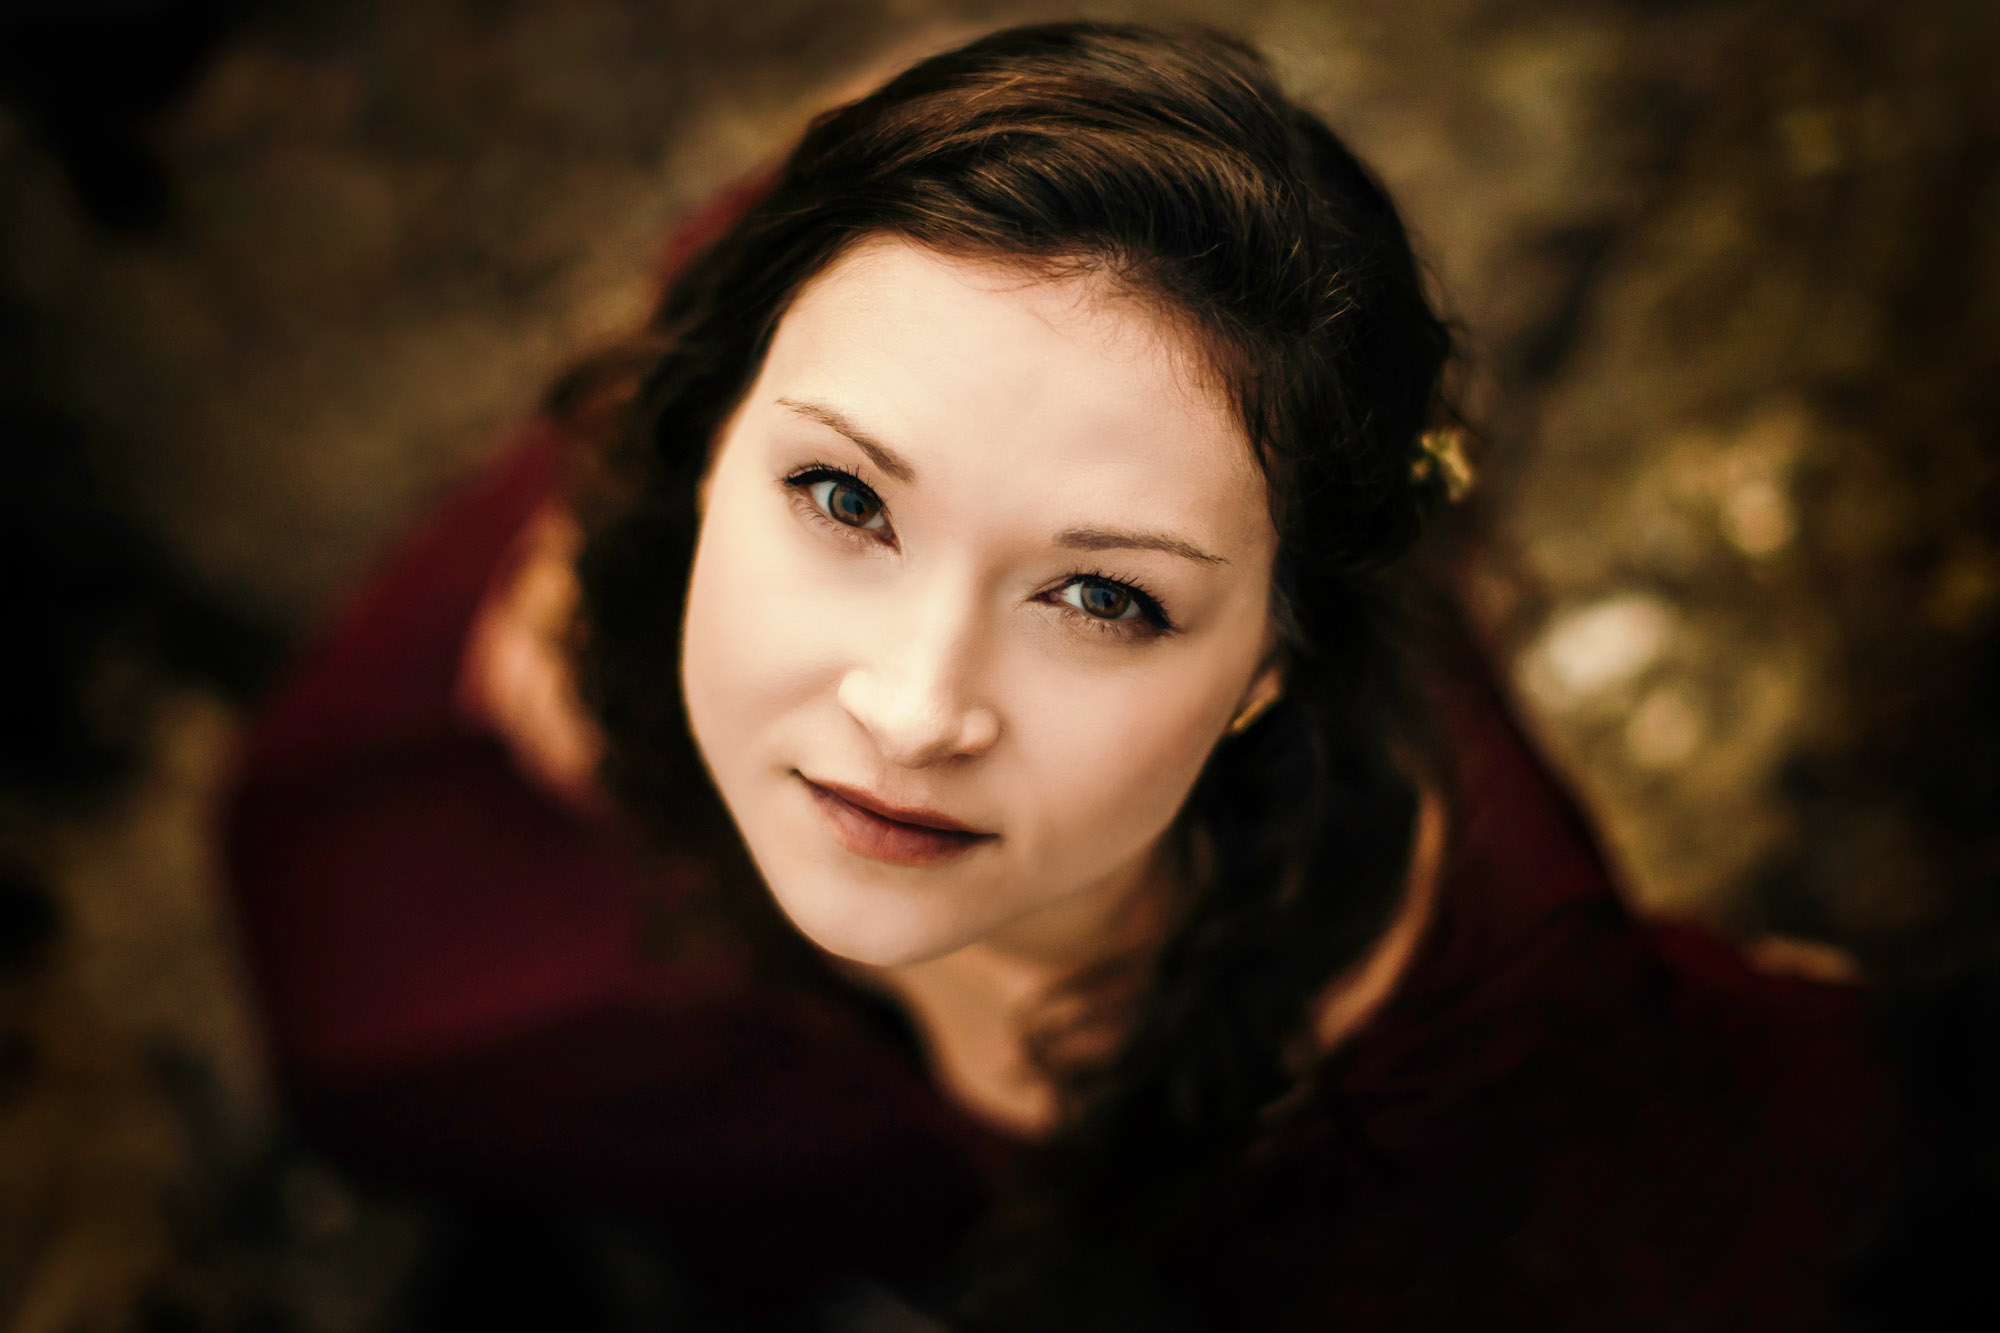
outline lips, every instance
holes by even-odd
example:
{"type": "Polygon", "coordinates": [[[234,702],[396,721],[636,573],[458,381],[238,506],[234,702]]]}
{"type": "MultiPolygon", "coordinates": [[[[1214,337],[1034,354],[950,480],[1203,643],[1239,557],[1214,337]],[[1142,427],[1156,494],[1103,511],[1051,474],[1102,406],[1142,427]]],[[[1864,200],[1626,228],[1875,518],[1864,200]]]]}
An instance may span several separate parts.
{"type": "Polygon", "coordinates": [[[934,810],[900,807],[883,802],[858,789],[817,782],[799,775],[841,844],[854,853],[890,864],[915,866],[935,864],[969,852],[996,839],[997,835],[969,828],[961,822],[934,810]]]}

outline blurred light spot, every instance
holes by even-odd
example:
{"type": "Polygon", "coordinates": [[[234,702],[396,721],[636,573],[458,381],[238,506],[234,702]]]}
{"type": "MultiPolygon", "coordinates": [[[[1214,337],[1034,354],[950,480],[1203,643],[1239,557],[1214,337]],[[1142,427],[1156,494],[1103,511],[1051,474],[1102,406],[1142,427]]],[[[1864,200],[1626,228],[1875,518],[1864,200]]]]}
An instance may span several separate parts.
{"type": "Polygon", "coordinates": [[[1775,975],[1801,978],[1828,984],[1855,984],[1863,980],[1863,972],[1855,958],[1834,945],[1821,941],[1769,934],[1745,945],[1744,956],[1758,970],[1775,975]]]}
{"type": "Polygon", "coordinates": [[[1627,683],[1659,659],[1671,636],[1675,619],[1672,609],[1656,597],[1627,593],[1566,612],[1551,623],[1530,650],[1529,677],[1538,692],[1557,700],[1597,695],[1627,683]]]}
{"type": "Polygon", "coordinates": [[[1702,712],[1684,687],[1667,684],[1649,692],[1630,716],[1624,735],[1627,751],[1633,761],[1644,767],[1656,769],[1670,769],[1680,765],[1693,756],[1702,741],[1706,726],[1702,712]]]}
{"type": "Polygon", "coordinates": [[[1734,487],[1721,497],[1719,517],[1721,529],[1728,540],[1746,555],[1761,557],[1771,555],[1790,543],[1796,532],[1796,523],[1789,499],[1773,478],[1754,477],[1734,487]]]}
{"type": "Polygon", "coordinates": [[[1727,432],[1704,427],[1681,432],[1666,451],[1653,484],[1660,489],[1659,509],[1668,514],[1690,516],[1707,510],[1714,533],[1740,552],[1754,558],[1768,557],[1795,542],[1800,525],[1791,492],[1791,477],[1815,433],[1812,419],[1803,406],[1787,396],[1762,402],[1755,413],[1727,432]]]}

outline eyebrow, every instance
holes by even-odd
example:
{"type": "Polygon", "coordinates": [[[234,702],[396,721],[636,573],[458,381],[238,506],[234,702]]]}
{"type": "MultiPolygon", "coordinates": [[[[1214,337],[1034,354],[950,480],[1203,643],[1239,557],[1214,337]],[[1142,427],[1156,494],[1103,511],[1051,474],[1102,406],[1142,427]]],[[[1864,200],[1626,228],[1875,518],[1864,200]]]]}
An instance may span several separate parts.
{"type": "MultiPolygon", "coordinates": [[[[1056,544],[1067,549],[1093,551],[1124,549],[1155,550],[1206,565],[1228,565],[1228,559],[1207,552],[1183,539],[1168,534],[1135,530],[1091,527],[1066,529],[1056,535],[1056,544]]],[[[906,460],[834,408],[822,403],[779,397],[777,404],[835,430],[859,447],[885,473],[905,486],[915,482],[917,472],[906,460]]]]}
{"type": "Polygon", "coordinates": [[[781,397],[776,400],[778,404],[828,427],[845,436],[864,452],[885,473],[895,480],[906,485],[915,482],[916,470],[890,448],[874,438],[837,410],[824,404],[781,397]]]}
{"type": "Polygon", "coordinates": [[[1056,536],[1057,544],[1066,548],[1080,550],[1142,549],[1160,551],[1203,564],[1224,565],[1229,563],[1225,558],[1211,554],[1179,538],[1164,534],[1120,529],[1074,528],[1065,530],[1056,536]]]}

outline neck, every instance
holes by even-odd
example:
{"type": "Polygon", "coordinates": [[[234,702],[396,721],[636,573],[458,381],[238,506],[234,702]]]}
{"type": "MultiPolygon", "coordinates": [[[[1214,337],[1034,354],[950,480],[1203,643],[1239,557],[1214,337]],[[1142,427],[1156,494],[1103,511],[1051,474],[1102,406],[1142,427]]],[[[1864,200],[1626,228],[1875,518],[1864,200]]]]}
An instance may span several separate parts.
{"type": "Polygon", "coordinates": [[[1057,1111],[1054,1087],[1026,1051],[1027,1032],[1044,1027],[1066,1038],[1065,1054],[1089,1055],[1067,1042],[1115,1042],[1116,1034],[1097,1030],[1086,1022],[1088,1005],[1067,991],[1070,984],[1099,968],[1144,955],[1163,935],[1180,873],[1180,860],[1167,837],[1142,860],[1082,895],[1018,921],[976,943],[934,960],[894,967],[838,964],[849,976],[899,1002],[915,1021],[942,1090],[978,1119],[1017,1138],[1037,1138],[1052,1129],[1057,1111]]]}
{"type": "MultiPolygon", "coordinates": [[[[1054,1089],[1027,1053],[1023,1037],[1033,1026],[1050,1023],[1067,1038],[1062,1058],[1107,1053],[1124,1035],[1099,1021],[1065,1029],[1063,1020],[1098,1016],[1061,1011],[1072,1000],[1064,986],[1096,967],[1146,955],[1165,936],[1180,881],[1206,874],[1199,841],[1182,851],[1168,838],[1140,868],[1059,912],[1047,912],[942,958],[890,969],[839,964],[844,972],[902,1005],[915,1022],[942,1091],[978,1120],[1017,1138],[1039,1138],[1054,1128],[1058,1108],[1054,1089]]],[[[1423,793],[1402,908],[1384,936],[1366,956],[1327,987],[1313,1009],[1314,1049],[1322,1054],[1348,1039],[1387,1001],[1415,953],[1433,909],[1449,821],[1436,792],[1423,793]]]]}

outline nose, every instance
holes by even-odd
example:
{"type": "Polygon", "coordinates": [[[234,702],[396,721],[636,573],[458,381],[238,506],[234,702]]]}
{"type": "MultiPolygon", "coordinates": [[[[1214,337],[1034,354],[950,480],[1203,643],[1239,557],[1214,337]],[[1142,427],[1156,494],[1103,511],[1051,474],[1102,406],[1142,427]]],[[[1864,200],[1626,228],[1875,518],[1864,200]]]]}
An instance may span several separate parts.
{"type": "Polygon", "coordinates": [[[936,603],[892,626],[886,626],[841,679],[837,692],[840,704],[870,736],[885,758],[902,767],[921,768],[951,759],[985,754],[998,740],[1001,728],[998,711],[976,697],[970,681],[976,676],[977,636],[972,614],[937,609],[936,603]]]}

